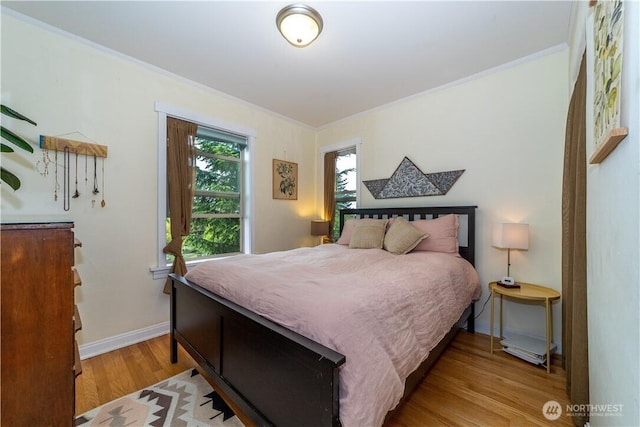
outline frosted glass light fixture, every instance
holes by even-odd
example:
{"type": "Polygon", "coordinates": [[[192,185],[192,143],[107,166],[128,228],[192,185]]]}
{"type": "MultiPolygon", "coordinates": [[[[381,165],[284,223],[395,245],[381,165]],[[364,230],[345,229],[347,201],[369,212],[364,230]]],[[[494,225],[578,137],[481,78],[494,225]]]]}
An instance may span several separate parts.
{"type": "Polygon", "coordinates": [[[323,21],[319,13],[314,9],[306,5],[298,4],[293,4],[283,8],[278,14],[276,18],[276,22],[278,29],[285,39],[291,44],[296,47],[305,47],[315,40],[321,32],[323,27],[323,21]]]}
{"type": "Polygon", "coordinates": [[[507,276],[503,277],[501,282],[506,284],[515,285],[515,280],[510,275],[510,249],[528,250],[529,238],[529,224],[511,223],[502,223],[500,224],[494,224],[492,242],[492,246],[499,248],[506,248],[508,251],[507,270],[507,276]]]}

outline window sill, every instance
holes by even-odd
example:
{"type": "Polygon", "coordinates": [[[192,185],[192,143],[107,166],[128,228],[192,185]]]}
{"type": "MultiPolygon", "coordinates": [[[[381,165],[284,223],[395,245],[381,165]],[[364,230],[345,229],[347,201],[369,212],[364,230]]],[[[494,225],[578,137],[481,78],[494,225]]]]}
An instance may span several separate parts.
{"type": "MultiPolygon", "coordinates": [[[[150,267],[150,271],[154,280],[165,279],[167,278],[171,270],[171,264],[166,266],[160,266],[150,267]]],[[[223,256],[194,260],[186,262],[187,268],[188,271],[195,266],[203,262],[224,259],[238,254],[232,254],[223,256]]]]}
{"type": "Polygon", "coordinates": [[[171,266],[157,266],[155,267],[150,267],[150,269],[149,269],[152,274],[152,278],[155,280],[162,279],[166,279],[171,269],[171,266]]]}

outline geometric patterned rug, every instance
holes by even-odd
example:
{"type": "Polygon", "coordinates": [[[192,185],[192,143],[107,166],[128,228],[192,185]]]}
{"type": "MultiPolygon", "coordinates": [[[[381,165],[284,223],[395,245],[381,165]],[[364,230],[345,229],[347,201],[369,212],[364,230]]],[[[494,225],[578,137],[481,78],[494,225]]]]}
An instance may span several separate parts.
{"type": "Polygon", "coordinates": [[[178,427],[214,426],[219,427],[244,427],[239,419],[196,369],[191,369],[159,383],[110,402],[76,417],[75,422],[76,427],[178,427]]]}

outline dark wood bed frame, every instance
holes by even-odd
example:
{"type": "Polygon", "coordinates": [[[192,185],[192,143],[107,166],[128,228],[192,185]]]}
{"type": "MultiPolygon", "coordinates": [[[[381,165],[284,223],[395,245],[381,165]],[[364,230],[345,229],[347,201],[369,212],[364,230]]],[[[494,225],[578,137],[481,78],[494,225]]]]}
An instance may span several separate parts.
{"type": "MultiPolygon", "coordinates": [[[[204,375],[236,412],[245,424],[285,426],[340,426],[339,409],[339,368],[346,360],[344,355],[266,319],[183,278],[172,274],[171,313],[171,362],[177,362],[179,342],[201,367],[204,375]]],[[[466,235],[460,247],[460,254],[473,265],[475,260],[475,206],[456,207],[430,207],[355,209],[342,210],[340,216],[341,229],[347,217],[368,218],[387,218],[402,216],[409,220],[434,218],[451,213],[466,217],[466,235]]],[[[474,303],[471,303],[458,321],[425,361],[407,380],[404,399],[418,385],[461,327],[466,323],[468,332],[474,332],[474,303]]]]}

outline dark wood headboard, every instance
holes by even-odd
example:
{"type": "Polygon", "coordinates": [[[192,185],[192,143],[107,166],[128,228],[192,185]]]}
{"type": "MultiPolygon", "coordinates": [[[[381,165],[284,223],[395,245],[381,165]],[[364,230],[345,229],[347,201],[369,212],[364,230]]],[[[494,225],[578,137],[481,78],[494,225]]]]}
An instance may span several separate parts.
{"type": "Polygon", "coordinates": [[[388,208],[366,208],[346,209],[340,210],[340,233],[346,220],[350,218],[365,218],[386,219],[401,216],[410,221],[424,219],[432,219],[449,214],[456,214],[459,216],[460,224],[458,240],[459,240],[459,251],[461,256],[475,266],[475,215],[477,206],[436,206],[428,207],[388,208]]]}

